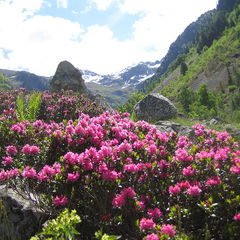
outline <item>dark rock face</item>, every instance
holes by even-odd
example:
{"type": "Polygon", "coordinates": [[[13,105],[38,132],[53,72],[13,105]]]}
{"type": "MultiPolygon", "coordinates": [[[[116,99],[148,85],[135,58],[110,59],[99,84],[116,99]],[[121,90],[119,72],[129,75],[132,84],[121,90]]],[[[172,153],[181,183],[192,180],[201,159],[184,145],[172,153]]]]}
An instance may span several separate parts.
{"type": "Polygon", "coordinates": [[[78,92],[82,94],[88,93],[88,91],[83,79],[82,76],[81,72],[70,63],[67,61],[61,61],[58,66],[55,74],[52,79],[50,83],[50,90],[53,91],[61,91],[62,89],[67,90],[73,90],[74,92],[78,92]]]}
{"type": "Polygon", "coordinates": [[[1,185],[0,188],[0,240],[28,240],[38,232],[41,228],[42,223],[46,220],[43,213],[38,210],[36,210],[30,201],[25,200],[10,189],[6,189],[5,185],[1,185]]]}
{"type": "Polygon", "coordinates": [[[143,120],[153,122],[170,118],[177,114],[177,110],[176,108],[170,100],[163,96],[157,93],[151,93],[143,99],[136,104],[134,108],[134,112],[137,118],[143,120]]]}

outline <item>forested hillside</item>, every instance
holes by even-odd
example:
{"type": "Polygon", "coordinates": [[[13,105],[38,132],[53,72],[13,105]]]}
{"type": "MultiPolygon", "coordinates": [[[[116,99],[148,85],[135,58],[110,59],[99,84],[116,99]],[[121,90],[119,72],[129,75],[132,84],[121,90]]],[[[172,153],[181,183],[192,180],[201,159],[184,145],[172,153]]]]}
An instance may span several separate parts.
{"type": "Polygon", "coordinates": [[[240,64],[240,19],[239,15],[240,11],[239,1],[222,1],[220,0],[216,9],[208,12],[202,15],[197,22],[191,24],[186,29],[170,47],[168,53],[163,60],[162,64],[155,75],[147,81],[139,93],[134,95],[124,106],[128,110],[141,98],[151,92],[160,93],[174,101],[179,110],[192,117],[198,117],[205,118],[217,116],[230,121],[238,121],[240,118],[240,113],[239,109],[240,101],[239,93],[240,89],[240,72],[239,68],[240,64]],[[195,29],[194,34],[190,37],[189,33],[189,29],[195,29]]]}

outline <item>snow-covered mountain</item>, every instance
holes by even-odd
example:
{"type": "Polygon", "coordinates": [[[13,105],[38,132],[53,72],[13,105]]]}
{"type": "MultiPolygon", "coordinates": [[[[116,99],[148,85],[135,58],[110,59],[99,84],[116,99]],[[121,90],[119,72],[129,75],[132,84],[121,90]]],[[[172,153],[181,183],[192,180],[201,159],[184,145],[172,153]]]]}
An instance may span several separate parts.
{"type": "Polygon", "coordinates": [[[111,87],[127,88],[128,87],[135,87],[140,83],[154,75],[159,67],[161,63],[160,61],[155,61],[157,62],[141,62],[137,64],[128,67],[117,73],[105,75],[101,75],[91,71],[87,70],[81,70],[84,79],[86,83],[96,83],[104,86],[111,87]]]}
{"type": "MultiPolygon", "coordinates": [[[[89,90],[95,94],[99,94],[103,96],[113,107],[126,101],[131,93],[136,91],[138,84],[143,83],[143,81],[149,78],[154,75],[161,64],[161,61],[154,62],[141,62],[137,64],[130,66],[115,74],[101,75],[97,73],[87,70],[80,70],[83,74],[82,76],[85,81],[86,85],[89,90]]],[[[52,77],[46,77],[40,76],[24,71],[15,71],[4,69],[0,69],[0,73],[4,74],[5,76],[11,80],[11,85],[15,88],[25,88],[29,90],[40,90],[40,91],[49,89],[49,82],[52,77]]]]}

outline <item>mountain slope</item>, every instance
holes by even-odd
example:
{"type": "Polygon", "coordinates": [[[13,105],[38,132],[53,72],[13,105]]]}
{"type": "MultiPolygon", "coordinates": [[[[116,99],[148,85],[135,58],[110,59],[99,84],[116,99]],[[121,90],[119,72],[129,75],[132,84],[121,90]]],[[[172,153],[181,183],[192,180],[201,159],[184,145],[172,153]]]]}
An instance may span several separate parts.
{"type": "Polygon", "coordinates": [[[38,90],[42,91],[50,89],[49,88],[49,77],[44,77],[40,76],[24,71],[17,71],[2,69],[0,69],[0,73],[1,73],[6,77],[11,80],[10,85],[14,88],[25,88],[29,90],[38,90]]]}
{"type": "Polygon", "coordinates": [[[214,41],[210,47],[205,49],[199,54],[196,48],[192,48],[184,58],[187,65],[187,70],[185,74],[181,74],[180,66],[178,66],[166,77],[161,79],[159,85],[152,91],[156,92],[160,92],[172,98],[177,95],[181,87],[185,86],[189,86],[191,89],[196,90],[203,84],[207,85],[209,90],[214,91],[220,91],[228,86],[231,79],[235,77],[236,71],[238,71],[240,60],[240,43],[239,39],[240,35],[240,19],[239,15],[240,11],[238,7],[228,18],[228,22],[235,21],[234,25],[228,26],[220,38],[214,41]]]}
{"type": "Polygon", "coordinates": [[[197,44],[190,49],[188,53],[184,55],[178,65],[173,64],[167,73],[159,79],[159,84],[151,91],[161,93],[174,101],[181,111],[192,117],[205,118],[217,116],[227,121],[234,122],[240,122],[240,39],[240,5],[230,13],[226,13],[227,25],[225,29],[219,38],[215,39],[209,47],[204,47],[199,54],[197,44]],[[183,71],[182,66],[185,65],[185,70],[183,71]]]}
{"type": "MultiPolygon", "coordinates": [[[[129,97],[132,92],[136,91],[136,87],[142,82],[146,79],[154,75],[161,63],[159,60],[155,62],[141,62],[132,66],[128,67],[124,69],[118,73],[106,75],[101,75],[88,70],[81,70],[84,79],[89,90],[95,94],[99,94],[106,98],[106,99],[112,107],[114,107],[119,104],[123,104],[129,97]]],[[[0,73],[4,74],[8,78],[11,80],[11,84],[13,88],[25,88],[28,90],[38,90],[43,91],[49,89],[49,82],[52,77],[46,77],[38,76],[34,74],[24,71],[15,71],[3,69],[0,69],[0,73]]]]}
{"type": "Polygon", "coordinates": [[[166,72],[170,66],[177,58],[177,57],[182,55],[183,54],[187,53],[187,52],[194,42],[196,38],[198,33],[203,25],[207,23],[211,17],[215,10],[211,10],[201,15],[198,19],[198,20],[190,24],[184,31],[170,46],[168,52],[164,58],[162,59],[160,67],[157,69],[156,74],[138,86],[139,89],[143,89],[147,90],[149,86],[152,82],[158,81],[158,80],[162,75],[166,73],[166,72]]]}
{"type": "Polygon", "coordinates": [[[144,81],[155,74],[161,64],[160,60],[155,62],[141,62],[137,64],[128,67],[117,73],[105,75],[101,75],[87,70],[82,70],[83,75],[83,79],[87,82],[95,83],[100,84],[104,86],[111,87],[109,86],[123,88],[131,87],[135,87],[140,83],[144,81]]]}

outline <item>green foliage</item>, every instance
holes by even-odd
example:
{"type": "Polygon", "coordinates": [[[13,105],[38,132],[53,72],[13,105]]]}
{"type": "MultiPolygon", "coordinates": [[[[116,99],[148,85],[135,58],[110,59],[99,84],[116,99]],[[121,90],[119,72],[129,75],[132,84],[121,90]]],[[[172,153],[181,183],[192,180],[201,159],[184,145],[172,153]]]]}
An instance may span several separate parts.
{"type": "Polygon", "coordinates": [[[190,105],[194,102],[196,97],[195,95],[196,95],[194,91],[186,87],[183,87],[180,92],[178,98],[178,100],[183,108],[184,112],[186,113],[190,112],[190,105]]]}
{"type": "Polygon", "coordinates": [[[21,121],[19,122],[26,120],[26,108],[25,104],[24,95],[20,95],[17,97],[16,104],[17,106],[16,113],[18,121],[21,121]]]}
{"type": "Polygon", "coordinates": [[[121,238],[121,236],[111,235],[103,234],[102,230],[99,230],[99,231],[95,233],[95,235],[96,239],[105,240],[117,240],[121,238]]]}
{"type": "Polygon", "coordinates": [[[6,78],[3,74],[0,73],[0,90],[7,89],[11,89],[11,88],[10,84],[9,86],[10,80],[6,78]]]}
{"type": "Polygon", "coordinates": [[[28,118],[27,118],[30,122],[34,122],[37,118],[38,113],[40,109],[41,101],[42,94],[40,93],[34,93],[30,96],[29,100],[28,109],[28,118]]]}
{"type": "Polygon", "coordinates": [[[185,75],[188,69],[188,68],[185,62],[182,62],[180,66],[180,73],[183,75],[185,75]]]}
{"type": "Polygon", "coordinates": [[[71,212],[67,209],[65,209],[57,218],[52,220],[48,222],[47,226],[43,228],[43,231],[36,236],[31,238],[30,240],[39,240],[43,239],[48,240],[76,240],[75,236],[80,234],[79,233],[75,227],[77,224],[81,222],[80,217],[76,214],[76,210],[72,210],[71,212]]]}
{"type": "Polygon", "coordinates": [[[231,98],[231,107],[232,111],[239,110],[240,110],[240,93],[238,92],[237,92],[233,94],[231,98]]]}
{"type": "Polygon", "coordinates": [[[227,11],[229,12],[232,11],[232,10],[236,5],[240,3],[240,1],[238,0],[219,0],[218,2],[217,9],[227,11]]]}
{"type": "Polygon", "coordinates": [[[136,92],[131,94],[129,99],[122,105],[118,105],[116,109],[121,113],[126,112],[132,113],[133,112],[133,108],[136,103],[143,99],[146,95],[140,92],[136,92]]]}
{"type": "Polygon", "coordinates": [[[18,121],[22,121],[27,120],[31,122],[33,122],[37,119],[38,113],[40,109],[41,104],[41,100],[42,94],[40,93],[33,93],[29,98],[28,102],[27,100],[26,102],[25,97],[27,97],[22,94],[18,96],[16,101],[17,107],[16,111],[17,115],[18,121]]]}
{"type": "Polygon", "coordinates": [[[206,85],[202,85],[199,89],[197,95],[197,100],[199,105],[201,105],[205,106],[210,110],[211,108],[215,108],[216,106],[216,99],[215,99],[213,94],[210,92],[208,90],[206,85]]]}
{"type": "Polygon", "coordinates": [[[210,47],[214,40],[215,40],[219,38],[224,30],[228,23],[227,20],[226,15],[224,12],[220,11],[214,11],[209,19],[207,24],[202,25],[201,29],[198,34],[196,39],[196,43],[198,51],[199,52],[201,52],[204,47],[205,46],[210,47]]]}
{"type": "Polygon", "coordinates": [[[179,95],[178,100],[180,103],[185,113],[194,118],[206,118],[215,116],[217,113],[217,99],[215,95],[209,91],[208,90],[206,85],[202,85],[199,89],[197,93],[196,93],[192,90],[186,87],[182,88],[179,95]]]}

